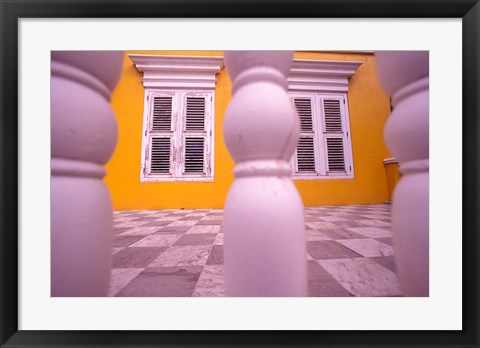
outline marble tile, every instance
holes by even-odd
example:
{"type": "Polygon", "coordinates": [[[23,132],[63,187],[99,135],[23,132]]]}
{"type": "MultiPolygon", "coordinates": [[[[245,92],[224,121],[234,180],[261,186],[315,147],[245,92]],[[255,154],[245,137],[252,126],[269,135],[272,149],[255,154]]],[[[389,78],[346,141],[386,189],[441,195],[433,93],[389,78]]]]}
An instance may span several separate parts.
{"type": "Polygon", "coordinates": [[[129,216],[125,217],[115,217],[114,222],[117,223],[130,221],[138,219],[138,217],[134,216],[129,216]]]}
{"type": "Polygon", "coordinates": [[[223,245],[224,243],[224,234],[222,233],[218,233],[214,242],[214,245],[223,245]]]}
{"type": "Polygon", "coordinates": [[[393,238],[376,238],[377,241],[384,243],[388,245],[393,246],[393,238]]]}
{"type": "Polygon", "coordinates": [[[221,225],[223,222],[223,220],[218,219],[216,220],[201,220],[196,223],[197,226],[202,225],[221,225]]]}
{"type": "Polygon", "coordinates": [[[219,220],[219,216],[215,215],[207,215],[203,217],[199,220],[202,221],[217,221],[219,220]]]}
{"type": "Polygon", "coordinates": [[[307,262],[308,276],[308,296],[317,297],[323,296],[327,297],[331,297],[350,296],[350,293],[345,289],[325,270],[316,262],[316,261],[312,260],[307,262]]]}
{"type": "Polygon", "coordinates": [[[189,245],[213,245],[214,241],[216,237],[216,234],[205,234],[195,233],[193,234],[186,234],[184,235],[173,244],[174,246],[189,245]]]}
{"type": "Polygon", "coordinates": [[[161,247],[145,247],[139,248],[129,247],[125,248],[114,255],[112,261],[112,268],[143,268],[148,266],[160,253],[167,248],[161,247]]]}
{"type": "Polygon", "coordinates": [[[174,221],[158,221],[158,219],[154,219],[156,220],[146,222],[143,226],[144,227],[156,227],[161,228],[164,226],[169,224],[173,222],[174,221]]]}
{"type": "Polygon", "coordinates": [[[113,269],[111,270],[108,296],[115,296],[133,279],[142,272],[143,268],[127,268],[123,269],[113,269]]]}
{"type": "Polygon", "coordinates": [[[210,253],[206,262],[207,265],[213,265],[224,264],[224,246],[222,245],[213,245],[212,249],[210,253]]]}
{"type": "Polygon", "coordinates": [[[357,258],[353,259],[321,260],[316,261],[341,284],[347,291],[356,296],[400,296],[401,292],[396,274],[368,258],[357,258]]]}
{"type": "Polygon", "coordinates": [[[193,292],[192,296],[198,297],[199,296],[207,297],[218,296],[225,296],[224,265],[207,265],[203,267],[203,271],[200,276],[193,292]]]}
{"type": "Polygon", "coordinates": [[[337,242],[358,253],[366,257],[390,256],[393,255],[393,248],[386,244],[373,239],[350,239],[346,240],[337,240],[337,242]]]}
{"type": "Polygon", "coordinates": [[[356,221],[366,226],[381,227],[386,227],[391,228],[391,223],[380,220],[371,220],[365,219],[367,220],[358,220],[356,221]]]}
{"type": "Polygon", "coordinates": [[[121,290],[117,296],[152,297],[187,297],[191,296],[200,275],[202,267],[163,267],[161,268],[147,268],[130,282],[126,287],[121,290]]]}
{"type": "Polygon", "coordinates": [[[335,240],[342,239],[355,239],[368,238],[364,236],[363,235],[352,232],[346,229],[340,228],[336,228],[338,229],[330,230],[322,230],[322,233],[331,238],[335,240]]]}
{"type": "Polygon", "coordinates": [[[196,245],[194,246],[173,246],[161,254],[151,263],[150,267],[160,267],[183,266],[203,266],[206,262],[212,247],[211,245],[206,246],[204,245],[196,245]]]}
{"type": "Polygon", "coordinates": [[[148,222],[146,221],[131,221],[127,222],[122,222],[118,224],[115,224],[115,227],[119,228],[126,227],[130,228],[131,227],[138,227],[143,225],[148,222]]]}
{"type": "Polygon", "coordinates": [[[365,225],[360,223],[355,220],[347,220],[345,221],[338,221],[334,222],[338,229],[339,228],[352,228],[361,227],[365,227],[365,225]]]}
{"type": "Polygon", "coordinates": [[[369,258],[374,261],[393,272],[396,273],[396,267],[395,260],[394,256],[388,256],[384,257],[375,257],[369,258]]]}
{"type": "Polygon", "coordinates": [[[191,228],[191,226],[165,226],[158,230],[158,233],[180,233],[182,234],[190,230],[191,228]]]}
{"type": "Polygon", "coordinates": [[[333,215],[318,215],[318,219],[319,218],[324,221],[331,222],[348,221],[348,220],[342,217],[333,215]]]}
{"type": "Polygon", "coordinates": [[[334,229],[338,227],[334,224],[330,222],[309,222],[305,224],[310,227],[310,228],[314,230],[323,229],[334,229]]]}
{"type": "Polygon", "coordinates": [[[133,247],[166,247],[170,246],[175,243],[183,235],[179,234],[156,233],[155,233],[155,234],[150,235],[143,238],[130,246],[133,247]]]}
{"type": "Polygon", "coordinates": [[[116,235],[113,239],[113,247],[126,247],[130,245],[143,238],[143,236],[120,235],[116,235]]]}
{"type": "Polygon", "coordinates": [[[374,238],[389,237],[393,236],[391,232],[387,230],[378,228],[376,227],[364,227],[360,228],[347,228],[348,230],[353,232],[359,234],[363,235],[369,238],[374,238]]]}
{"type": "Polygon", "coordinates": [[[318,230],[307,230],[306,235],[306,239],[307,241],[326,240],[331,240],[331,238],[320,231],[318,230]]]}
{"type": "Polygon", "coordinates": [[[197,220],[185,220],[181,219],[176,221],[175,221],[167,225],[167,226],[171,227],[178,226],[192,226],[196,224],[197,222],[197,220]]]}
{"type": "Polygon", "coordinates": [[[389,216],[388,215],[376,214],[363,214],[362,217],[364,217],[369,220],[373,220],[389,218],[389,216]]]}
{"type": "Polygon", "coordinates": [[[322,259],[330,259],[349,258],[362,257],[359,254],[332,240],[333,241],[311,241],[307,242],[307,251],[315,260],[322,259]]]}
{"type": "Polygon", "coordinates": [[[194,234],[198,233],[203,234],[215,233],[215,234],[220,232],[221,227],[218,225],[214,225],[210,226],[206,225],[198,225],[191,227],[187,232],[187,234],[194,234]]]}
{"type": "Polygon", "coordinates": [[[134,227],[136,228],[132,228],[125,231],[120,234],[122,236],[126,236],[139,235],[143,236],[152,234],[156,232],[161,228],[158,227],[134,227]]]}
{"type": "Polygon", "coordinates": [[[156,221],[166,221],[170,223],[177,221],[179,219],[178,215],[177,217],[164,216],[166,217],[157,218],[156,221]]]}
{"type": "Polygon", "coordinates": [[[112,255],[114,255],[120,251],[121,250],[125,248],[123,247],[113,247],[112,250],[112,255]]]}

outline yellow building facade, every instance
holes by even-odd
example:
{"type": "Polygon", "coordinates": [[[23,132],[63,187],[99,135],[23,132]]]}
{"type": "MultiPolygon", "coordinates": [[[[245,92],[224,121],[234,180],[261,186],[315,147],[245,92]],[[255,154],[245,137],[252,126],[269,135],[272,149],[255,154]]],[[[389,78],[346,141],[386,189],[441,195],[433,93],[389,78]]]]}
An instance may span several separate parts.
{"type": "MultiPolygon", "coordinates": [[[[232,84],[225,67],[217,74],[214,92],[213,152],[213,181],[142,181],[141,176],[144,128],[144,115],[145,89],[142,83],[142,75],[128,55],[223,56],[223,51],[131,51],[125,53],[123,69],[119,82],[113,94],[111,103],[117,119],[118,127],[118,138],[116,150],[106,167],[107,171],[105,181],[111,193],[114,209],[119,210],[137,209],[222,208],[230,186],[234,180],[233,173],[234,163],[228,152],[223,139],[222,125],[227,108],[232,96],[231,91],[232,84]]],[[[381,89],[376,75],[374,54],[365,53],[295,52],[294,58],[300,60],[355,62],[361,63],[353,75],[348,81],[348,119],[351,145],[352,169],[352,176],[345,178],[317,178],[294,180],[305,206],[356,204],[378,204],[390,200],[392,186],[386,175],[393,175],[385,168],[384,159],[391,157],[383,141],[383,129],[390,111],[389,97],[381,89]]]]}

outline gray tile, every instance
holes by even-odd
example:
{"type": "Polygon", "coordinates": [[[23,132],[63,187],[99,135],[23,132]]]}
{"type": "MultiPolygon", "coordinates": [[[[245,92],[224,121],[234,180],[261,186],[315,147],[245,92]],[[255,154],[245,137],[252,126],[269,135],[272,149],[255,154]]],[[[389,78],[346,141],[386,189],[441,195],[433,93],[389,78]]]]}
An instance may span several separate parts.
{"type": "Polygon", "coordinates": [[[192,226],[167,226],[160,228],[158,231],[158,233],[184,233],[188,231],[191,227],[192,226]]]}
{"type": "Polygon", "coordinates": [[[216,234],[205,234],[195,233],[193,234],[186,234],[184,235],[173,244],[174,246],[191,245],[213,245],[214,242],[216,237],[216,234]]]}
{"type": "Polygon", "coordinates": [[[223,222],[223,220],[199,220],[196,225],[221,225],[223,222]]]}
{"type": "Polygon", "coordinates": [[[379,264],[388,269],[391,271],[396,273],[396,269],[395,260],[394,256],[386,256],[382,257],[374,257],[370,258],[379,264]]]}
{"type": "Polygon", "coordinates": [[[363,257],[357,253],[334,241],[307,241],[307,250],[310,255],[316,260],[323,259],[331,259],[350,258],[363,257]]]}
{"type": "Polygon", "coordinates": [[[123,290],[119,292],[117,296],[150,297],[190,297],[192,294],[203,267],[188,266],[190,267],[172,267],[148,268],[141,273],[128,284],[123,290]]]}
{"type": "Polygon", "coordinates": [[[143,236],[126,236],[118,235],[114,237],[113,242],[113,247],[126,247],[130,245],[143,238],[143,236]]]}
{"type": "Polygon", "coordinates": [[[112,268],[143,268],[148,266],[160,253],[166,249],[165,247],[143,247],[139,248],[135,247],[128,247],[113,255],[112,268]]]}
{"type": "Polygon", "coordinates": [[[325,296],[326,297],[330,297],[351,296],[349,292],[342,287],[336,280],[315,261],[307,261],[308,273],[308,296],[315,297],[325,296]]]}
{"type": "Polygon", "coordinates": [[[158,226],[156,227],[162,228],[162,227],[167,225],[173,222],[174,221],[159,221],[158,218],[156,218],[152,221],[150,221],[143,225],[141,226],[144,227],[153,227],[158,226]]]}
{"type": "Polygon", "coordinates": [[[378,241],[384,243],[388,245],[393,246],[393,238],[374,238],[378,241]]]}

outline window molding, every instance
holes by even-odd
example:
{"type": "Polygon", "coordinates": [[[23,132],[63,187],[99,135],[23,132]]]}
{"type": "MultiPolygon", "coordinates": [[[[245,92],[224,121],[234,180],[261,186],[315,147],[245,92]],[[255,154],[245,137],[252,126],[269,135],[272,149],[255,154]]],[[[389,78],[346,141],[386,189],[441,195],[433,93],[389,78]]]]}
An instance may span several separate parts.
{"type": "Polygon", "coordinates": [[[141,182],[195,181],[212,182],[214,178],[214,158],[215,92],[216,76],[223,67],[223,57],[185,56],[137,55],[128,55],[139,72],[143,72],[144,100],[140,178],[141,182]],[[161,125],[156,131],[152,126],[154,116],[153,105],[155,98],[159,99],[170,96],[171,102],[171,116],[164,118],[170,123],[164,129],[161,125]],[[197,122],[201,123],[195,110],[199,108],[188,102],[194,103],[196,98],[204,98],[204,116],[202,130],[198,129],[197,122]],[[204,173],[193,173],[198,166],[199,159],[195,154],[198,150],[199,138],[203,139],[202,144],[204,151],[203,163],[204,173]],[[160,173],[162,166],[166,164],[165,158],[167,151],[170,158],[169,163],[169,173],[160,173]],[[153,173],[151,167],[154,155],[161,164],[157,168],[159,172],[153,173]],[[167,142],[157,141],[154,145],[154,139],[169,138],[170,150],[161,149],[167,142]],[[192,105],[191,122],[191,128],[187,127],[188,109],[187,105],[192,105]],[[187,161],[190,161],[190,172],[186,171],[187,161]],[[157,154],[152,153],[155,144],[158,149],[157,154]],[[191,150],[187,155],[187,148],[191,150]]]}
{"type": "Polygon", "coordinates": [[[348,80],[354,75],[356,71],[363,62],[349,61],[308,60],[298,59],[294,59],[287,80],[288,88],[289,92],[306,92],[329,93],[344,93],[348,92],[348,80]]]}
{"type": "Polygon", "coordinates": [[[216,74],[219,74],[224,65],[222,56],[183,56],[151,55],[129,54],[128,56],[133,63],[138,71],[143,72],[142,82],[145,89],[149,88],[164,89],[197,89],[202,90],[215,88],[216,80],[216,74]]]}

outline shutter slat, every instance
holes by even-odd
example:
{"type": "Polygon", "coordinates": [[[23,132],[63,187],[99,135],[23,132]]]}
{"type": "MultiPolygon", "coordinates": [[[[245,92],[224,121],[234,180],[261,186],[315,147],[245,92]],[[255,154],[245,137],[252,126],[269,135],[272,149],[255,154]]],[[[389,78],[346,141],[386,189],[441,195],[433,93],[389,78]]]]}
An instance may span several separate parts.
{"type": "Polygon", "coordinates": [[[193,130],[197,130],[202,131],[205,129],[205,97],[186,97],[186,117],[185,130],[189,131],[193,130]]]}
{"type": "Polygon", "coordinates": [[[172,117],[172,97],[166,96],[154,96],[153,101],[152,131],[171,131],[172,117]]]}
{"type": "Polygon", "coordinates": [[[343,131],[342,127],[341,110],[340,100],[336,99],[326,99],[323,101],[324,107],[324,112],[325,132],[329,133],[336,132],[341,132],[343,131]]]}
{"type": "Polygon", "coordinates": [[[170,155],[171,151],[170,146],[170,138],[162,137],[152,137],[151,151],[150,172],[153,174],[170,174],[170,155]]]}
{"type": "Polygon", "coordinates": [[[327,138],[326,141],[327,147],[328,167],[328,171],[337,173],[340,172],[346,172],[345,166],[344,153],[343,138],[327,138]]]}
{"type": "Polygon", "coordinates": [[[311,99],[295,98],[294,99],[294,104],[296,108],[299,115],[301,129],[302,133],[304,131],[313,131],[312,114],[312,106],[311,99]]]}
{"type": "Polygon", "coordinates": [[[316,173],[315,163],[315,159],[314,146],[313,138],[309,137],[300,137],[297,148],[297,168],[298,172],[307,173],[316,173]]]}
{"type": "Polygon", "coordinates": [[[185,166],[184,173],[204,173],[204,153],[205,139],[202,137],[189,137],[185,139],[185,166]]]}

